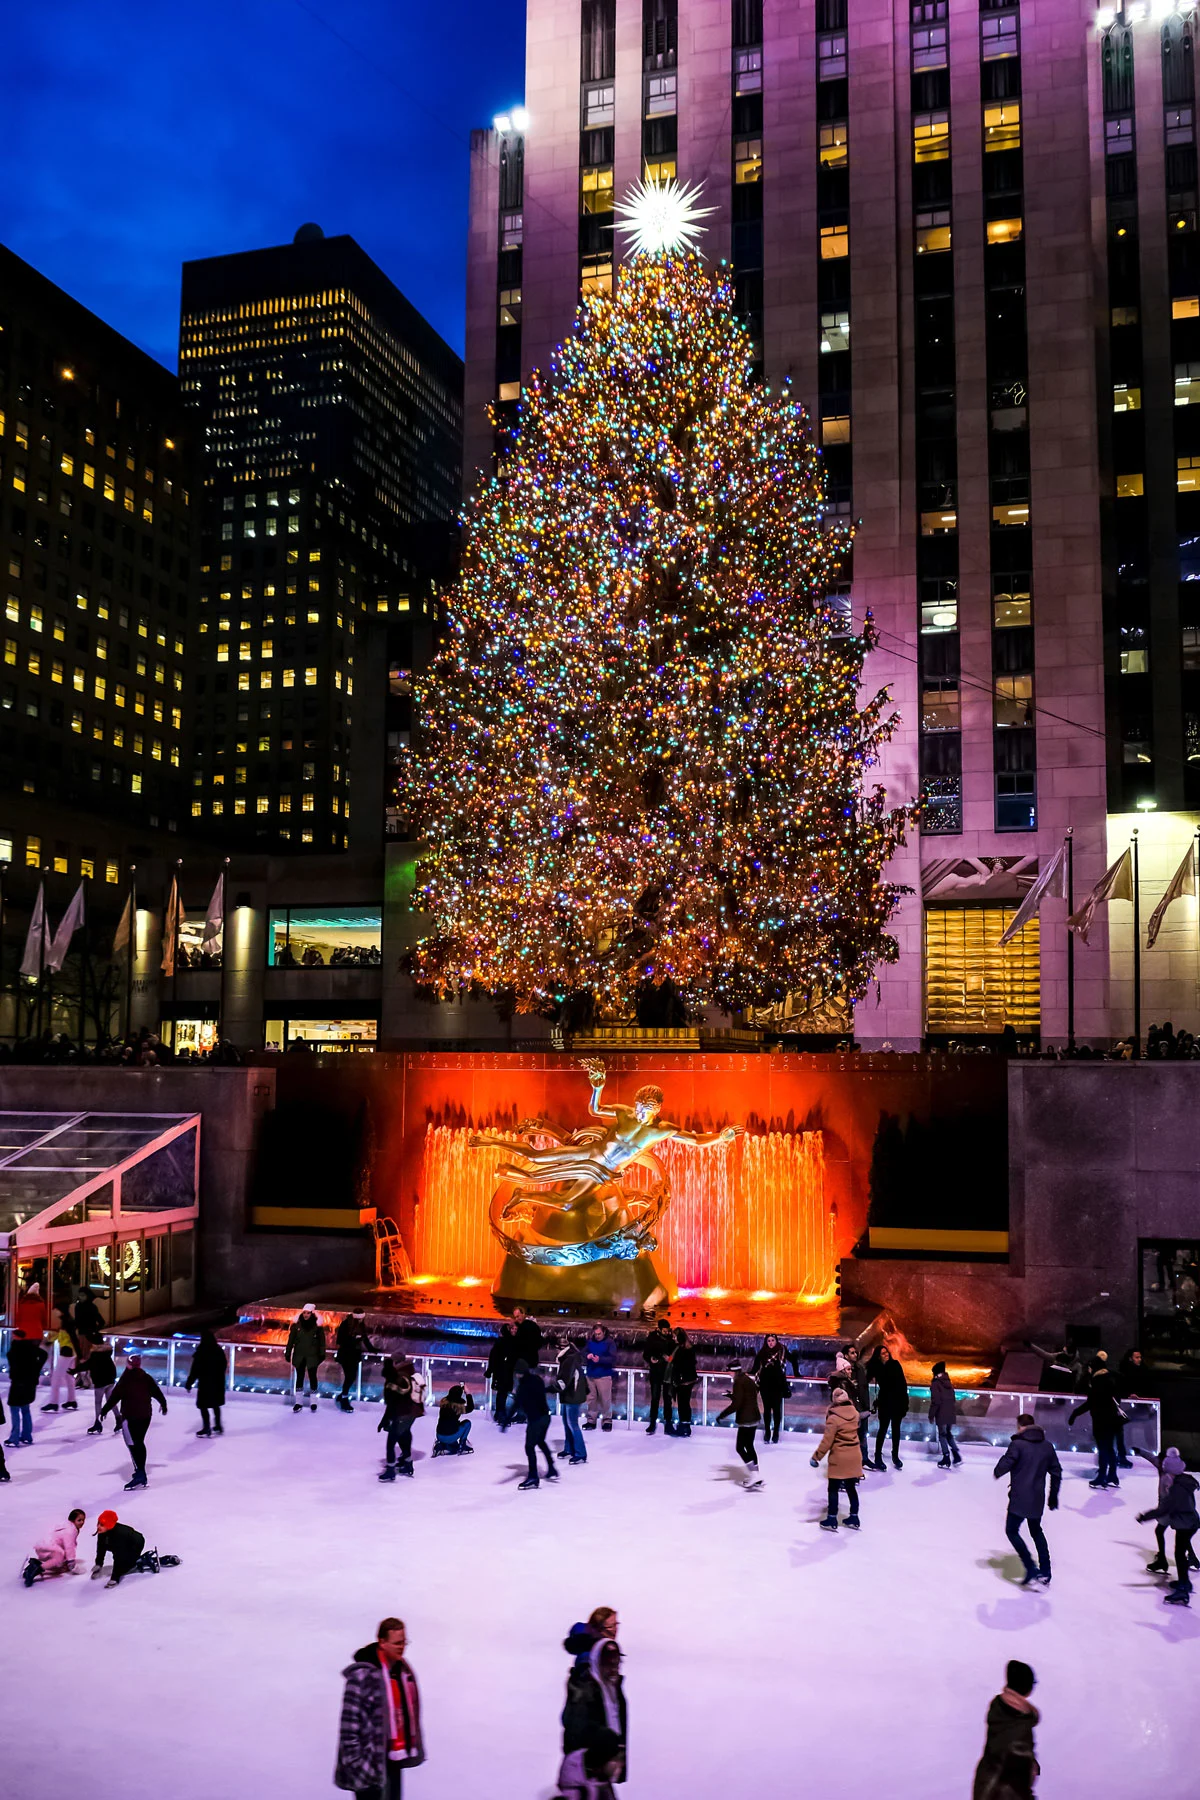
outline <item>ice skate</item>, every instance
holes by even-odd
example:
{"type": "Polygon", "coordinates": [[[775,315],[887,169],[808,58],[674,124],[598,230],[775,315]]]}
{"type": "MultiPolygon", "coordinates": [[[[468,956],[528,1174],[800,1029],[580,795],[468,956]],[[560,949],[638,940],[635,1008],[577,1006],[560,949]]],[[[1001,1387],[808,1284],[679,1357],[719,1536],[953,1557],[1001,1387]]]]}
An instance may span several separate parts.
{"type": "Polygon", "coordinates": [[[394,1465],[387,1465],[377,1478],[382,1482],[394,1482],[396,1478],[396,1471],[394,1465]]]}
{"type": "Polygon", "coordinates": [[[654,1435],[657,1430],[657,1423],[650,1423],[646,1428],[646,1435],[654,1435]]]}
{"type": "Polygon", "coordinates": [[[199,1438],[209,1438],[213,1435],[211,1427],[204,1427],[194,1434],[199,1438]]]}
{"type": "Polygon", "coordinates": [[[224,1435],[224,1431],[223,1426],[218,1422],[214,1427],[214,1435],[224,1435]]]}
{"type": "Polygon", "coordinates": [[[949,1469],[951,1466],[951,1461],[947,1458],[943,1458],[938,1461],[935,1466],[940,1469],[949,1469]]]}
{"type": "Polygon", "coordinates": [[[538,1488],[539,1482],[537,1478],[527,1478],[519,1484],[518,1491],[523,1491],[538,1488]]]}
{"type": "Polygon", "coordinates": [[[105,1584],[105,1589],[113,1589],[119,1586],[119,1584],[116,1577],[110,1577],[105,1584]]]}
{"type": "Polygon", "coordinates": [[[103,1426],[101,1421],[97,1420],[93,1425],[87,1428],[87,1435],[103,1435],[103,1426]]]}
{"type": "Polygon", "coordinates": [[[750,1492],[760,1491],[764,1486],[764,1479],[760,1476],[756,1476],[745,1483],[745,1491],[750,1492]]]}
{"type": "Polygon", "coordinates": [[[31,1587],[36,1580],[42,1575],[42,1564],[36,1557],[30,1557],[22,1572],[22,1579],[26,1588],[31,1587]]]}
{"type": "Polygon", "coordinates": [[[1153,1574],[1169,1574],[1169,1565],[1164,1555],[1157,1555],[1155,1559],[1146,1565],[1146,1572],[1153,1574]]]}
{"type": "Polygon", "coordinates": [[[136,1471],[131,1479],[125,1485],[125,1491],[131,1491],[148,1486],[148,1477],[144,1471],[136,1471]]]}
{"type": "Polygon", "coordinates": [[[314,1413],[317,1412],[318,1408],[317,1402],[315,1400],[310,1402],[310,1411],[314,1413]]]}
{"type": "Polygon", "coordinates": [[[839,1525],[837,1518],[826,1517],[819,1522],[819,1528],[824,1531],[837,1533],[839,1525]]]}
{"type": "Polygon", "coordinates": [[[402,1460],[398,1465],[398,1470],[399,1474],[410,1478],[414,1476],[414,1463],[410,1460],[402,1460]]]}
{"type": "Polygon", "coordinates": [[[175,1567],[180,1565],[181,1558],[175,1555],[169,1555],[165,1554],[158,1557],[158,1561],[161,1568],[175,1567]]]}
{"type": "Polygon", "coordinates": [[[850,1515],[844,1522],[845,1528],[855,1531],[860,1530],[860,1518],[856,1515],[850,1515]]]}
{"type": "Polygon", "coordinates": [[[70,1401],[63,1404],[62,1410],[67,1411],[71,1411],[78,1410],[78,1401],[70,1401]]]}
{"type": "Polygon", "coordinates": [[[1177,1583],[1175,1588],[1165,1596],[1164,1604],[1186,1607],[1190,1605],[1190,1590],[1179,1587],[1177,1583]]]}
{"type": "Polygon", "coordinates": [[[892,1465],[896,1470],[900,1470],[904,1467],[902,1460],[894,1454],[892,1458],[892,1465]]]}
{"type": "Polygon", "coordinates": [[[612,1421],[610,1420],[603,1420],[600,1428],[605,1432],[611,1432],[613,1428],[612,1421]]]}
{"type": "Polygon", "coordinates": [[[6,1483],[11,1481],[11,1475],[6,1468],[0,1471],[0,1484],[6,1483]]]}
{"type": "Polygon", "coordinates": [[[44,1403],[40,1409],[43,1412],[55,1412],[59,1411],[59,1407],[57,1403],[44,1403]]]}
{"type": "Polygon", "coordinates": [[[301,1412],[302,1408],[300,1401],[296,1401],[292,1407],[293,1414],[297,1414],[301,1412]]]}

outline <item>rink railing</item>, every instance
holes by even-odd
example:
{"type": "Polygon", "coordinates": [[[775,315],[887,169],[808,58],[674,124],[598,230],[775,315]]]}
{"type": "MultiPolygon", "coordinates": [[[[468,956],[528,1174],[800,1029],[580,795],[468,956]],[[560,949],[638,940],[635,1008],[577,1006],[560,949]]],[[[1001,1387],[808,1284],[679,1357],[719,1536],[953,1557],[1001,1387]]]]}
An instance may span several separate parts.
{"type": "MultiPolygon", "coordinates": [[[[1017,1414],[1030,1413],[1058,1450],[1088,1452],[1094,1445],[1089,1414],[1070,1427],[1066,1421],[1083,1396],[986,1389],[957,1388],[956,1442],[1004,1446],[1016,1429],[1017,1414]]],[[[280,1344],[222,1343],[228,1357],[228,1386],[235,1395],[289,1396],[293,1390],[293,1375],[280,1344]]],[[[189,1337],[160,1338],[113,1334],[109,1341],[116,1354],[139,1352],[143,1366],[165,1389],[183,1388],[197,1339],[189,1337]]],[[[426,1411],[456,1382],[466,1386],[478,1408],[486,1408],[491,1395],[484,1358],[415,1356],[410,1359],[424,1376],[426,1411]]],[[[783,1431],[798,1434],[821,1434],[829,1402],[829,1378],[803,1378],[790,1381],[791,1393],[783,1405],[783,1431]]],[[[613,1422],[628,1430],[649,1418],[650,1390],[647,1370],[625,1367],[613,1372],[613,1422]]],[[[692,1423],[697,1429],[716,1426],[718,1413],[729,1404],[732,1376],[726,1372],[701,1372],[692,1394],[692,1423]]],[[[1123,1432],[1127,1449],[1139,1447],[1157,1454],[1161,1447],[1159,1401],[1139,1398],[1121,1402],[1129,1418],[1123,1432]]],[[[937,1431],[927,1418],[929,1387],[909,1386],[910,1410],[902,1424],[905,1441],[937,1443],[937,1431]]],[[[372,1356],[359,1367],[351,1392],[354,1402],[382,1402],[381,1357],[372,1356]]],[[[331,1399],[342,1391],[342,1370],[332,1359],[325,1360],[319,1381],[319,1395],[331,1399]]],[[[549,1388],[555,1364],[539,1365],[549,1388]]],[[[558,1397],[548,1392],[552,1409],[558,1411],[558,1397]]],[[[878,1423],[871,1419],[872,1444],[878,1423]]],[[[81,1409],[90,1396],[80,1395],[81,1409]]],[[[721,1422],[733,1429],[733,1418],[721,1422]]]]}

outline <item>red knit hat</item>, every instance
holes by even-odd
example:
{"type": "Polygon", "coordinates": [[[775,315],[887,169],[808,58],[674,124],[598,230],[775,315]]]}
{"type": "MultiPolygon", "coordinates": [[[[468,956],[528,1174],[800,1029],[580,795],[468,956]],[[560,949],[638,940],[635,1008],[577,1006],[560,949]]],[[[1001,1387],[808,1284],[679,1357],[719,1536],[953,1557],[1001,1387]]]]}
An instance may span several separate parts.
{"type": "Polygon", "coordinates": [[[118,1522],[118,1516],[114,1511],[106,1510],[99,1515],[94,1535],[111,1530],[118,1522]]]}

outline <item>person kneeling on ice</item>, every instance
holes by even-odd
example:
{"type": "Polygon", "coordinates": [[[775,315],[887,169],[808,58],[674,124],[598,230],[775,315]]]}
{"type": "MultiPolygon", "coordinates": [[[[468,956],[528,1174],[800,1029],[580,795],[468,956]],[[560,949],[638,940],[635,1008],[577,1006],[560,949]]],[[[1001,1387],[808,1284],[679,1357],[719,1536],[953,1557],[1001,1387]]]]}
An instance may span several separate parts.
{"type": "Polygon", "coordinates": [[[468,1438],[471,1429],[470,1420],[462,1416],[475,1410],[473,1398],[461,1383],[451,1387],[440,1406],[433,1454],[473,1454],[468,1438]]]}
{"type": "Polygon", "coordinates": [[[423,1396],[424,1382],[411,1361],[403,1356],[397,1359],[385,1358],[383,1365],[383,1387],[384,1413],[376,1430],[387,1432],[385,1467],[378,1478],[383,1481],[394,1482],[397,1472],[410,1477],[415,1473],[412,1458],[412,1433],[415,1420],[424,1414],[423,1396]],[[396,1458],[397,1446],[400,1453],[398,1465],[396,1458]]]}
{"type": "Polygon", "coordinates": [[[614,1730],[606,1729],[599,1733],[589,1748],[576,1750],[564,1758],[558,1777],[559,1800],[613,1800],[613,1781],[621,1781],[623,1768],[620,1738],[614,1730]]]}
{"type": "Polygon", "coordinates": [[[379,1624],[376,1642],[357,1651],[351,1664],[342,1671],[345,1685],[340,1721],[334,1786],[354,1792],[360,1800],[400,1800],[403,1768],[419,1766],[425,1759],[421,1728],[419,1691],[414,1673],[404,1656],[408,1640],[402,1620],[387,1617],[379,1624]]]}
{"type": "Polygon", "coordinates": [[[79,1533],[86,1521],[86,1516],[82,1509],[73,1509],[64,1524],[57,1526],[41,1541],[35,1544],[33,1552],[23,1571],[23,1580],[26,1587],[31,1587],[35,1580],[77,1572],[77,1554],[79,1533]]]}
{"type": "Polygon", "coordinates": [[[93,1580],[102,1576],[105,1557],[112,1552],[112,1573],[105,1587],[116,1587],[129,1572],[157,1573],[160,1567],[176,1567],[181,1559],[175,1556],[161,1556],[155,1551],[146,1551],[144,1535],[133,1528],[120,1522],[115,1511],[107,1510],[100,1514],[95,1533],[97,1540],[96,1555],[92,1573],[93,1580]]]}
{"type": "Polygon", "coordinates": [[[752,1375],[736,1364],[730,1402],[717,1416],[717,1424],[730,1414],[734,1414],[736,1427],[736,1451],[746,1468],[744,1484],[746,1491],[759,1490],[763,1485],[755,1449],[755,1434],[761,1418],[758,1386],[752,1375]]]}
{"type": "Polygon", "coordinates": [[[1177,1576],[1165,1597],[1165,1604],[1189,1606],[1192,1587],[1189,1571],[1189,1561],[1193,1536],[1200,1527],[1200,1516],[1196,1508],[1197,1479],[1185,1471],[1175,1474],[1167,1491],[1156,1508],[1136,1515],[1139,1523],[1155,1521],[1175,1532],[1175,1549],[1177,1576]]]}
{"type": "Polygon", "coordinates": [[[860,1525],[857,1483],[863,1479],[863,1463],[859,1430],[859,1410],[844,1387],[834,1387],[821,1443],[810,1459],[811,1466],[816,1469],[828,1452],[828,1494],[827,1515],[821,1522],[821,1529],[831,1531],[838,1530],[839,1493],[844,1489],[848,1499],[849,1515],[846,1521],[847,1528],[858,1530],[860,1525]]]}

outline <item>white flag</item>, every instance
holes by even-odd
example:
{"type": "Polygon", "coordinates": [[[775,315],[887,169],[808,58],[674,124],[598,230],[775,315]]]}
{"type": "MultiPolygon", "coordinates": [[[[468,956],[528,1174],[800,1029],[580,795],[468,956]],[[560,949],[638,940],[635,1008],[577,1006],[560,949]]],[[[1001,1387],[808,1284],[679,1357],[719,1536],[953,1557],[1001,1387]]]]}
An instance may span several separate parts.
{"type": "Polygon", "coordinates": [[[123,952],[130,953],[132,946],[132,905],[133,897],[131,892],[127,897],[114,939],[111,954],[114,959],[123,952]]]}
{"type": "Polygon", "coordinates": [[[27,934],[20,969],[21,974],[36,980],[42,972],[44,956],[48,947],[48,932],[45,915],[44,882],[39,882],[39,887],[27,934]]]}
{"type": "Polygon", "coordinates": [[[1195,895],[1197,891],[1195,856],[1195,839],[1189,843],[1187,851],[1169,886],[1150,918],[1147,936],[1147,948],[1153,948],[1169,906],[1175,899],[1186,895],[1195,895]]]}
{"type": "Polygon", "coordinates": [[[1004,947],[1019,933],[1039,909],[1042,900],[1047,897],[1066,899],[1066,885],[1067,848],[1065,843],[1031,887],[1016,914],[998,941],[997,947],[1004,947]]]}
{"type": "Polygon", "coordinates": [[[216,953],[222,950],[224,915],[224,872],[218,878],[206,914],[201,948],[204,953],[216,953]]]}
{"type": "Polygon", "coordinates": [[[1133,900],[1132,852],[1128,847],[1120,858],[1113,863],[1079,909],[1067,919],[1068,927],[1077,933],[1086,945],[1096,909],[1101,904],[1113,899],[1133,900]]]}
{"type": "Polygon", "coordinates": [[[69,951],[74,932],[83,926],[85,919],[84,885],[82,881],[62,918],[57,932],[51,942],[47,925],[47,945],[45,959],[45,967],[54,973],[60,970],[69,951]]]}

